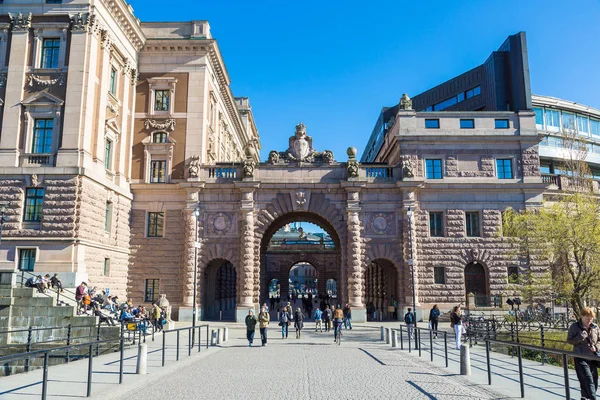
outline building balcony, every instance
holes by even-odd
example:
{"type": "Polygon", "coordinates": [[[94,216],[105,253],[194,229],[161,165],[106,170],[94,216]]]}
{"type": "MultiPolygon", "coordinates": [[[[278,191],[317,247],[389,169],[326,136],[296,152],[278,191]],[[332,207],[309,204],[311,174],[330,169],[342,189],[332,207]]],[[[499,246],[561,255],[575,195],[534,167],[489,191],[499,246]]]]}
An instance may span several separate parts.
{"type": "Polygon", "coordinates": [[[589,179],[580,179],[558,174],[541,174],[542,180],[543,183],[549,185],[547,189],[554,190],[559,190],[575,192],[582,192],[591,190],[595,194],[600,194],[600,184],[597,180],[589,179]]]}
{"type": "Polygon", "coordinates": [[[55,153],[31,153],[29,154],[23,154],[21,157],[21,167],[53,167],[55,164],[55,153]]]}

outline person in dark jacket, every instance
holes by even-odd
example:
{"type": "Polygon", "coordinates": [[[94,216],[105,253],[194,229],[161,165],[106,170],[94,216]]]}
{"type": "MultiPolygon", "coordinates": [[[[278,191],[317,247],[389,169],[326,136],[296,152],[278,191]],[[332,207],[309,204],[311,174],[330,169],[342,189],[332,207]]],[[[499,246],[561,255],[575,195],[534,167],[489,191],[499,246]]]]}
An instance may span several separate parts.
{"type": "Polygon", "coordinates": [[[434,334],[433,332],[434,338],[437,338],[437,334],[438,326],[439,321],[440,311],[436,303],[430,311],[429,318],[430,326],[431,324],[430,329],[435,330],[434,334]]]}
{"type": "Polygon", "coordinates": [[[300,308],[297,308],[296,312],[294,316],[294,324],[296,332],[296,337],[298,340],[301,336],[301,331],[303,327],[303,322],[304,316],[300,308]]]}
{"type": "Polygon", "coordinates": [[[451,326],[454,330],[455,334],[456,350],[460,350],[461,341],[461,337],[463,332],[462,319],[460,305],[454,307],[451,316],[451,326]]]}
{"type": "Polygon", "coordinates": [[[253,346],[252,345],[255,332],[255,328],[257,323],[257,321],[256,317],[255,317],[252,309],[250,309],[248,314],[245,319],[245,322],[247,330],[247,338],[249,342],[249,347],[253,346]]]}
{"type": "Polygon", "coordinates": [[[280,314],[279,321],[279,326],[281,326],[281,330],[282,338],[283,339],[288,337],[288,331],[291,318],[291,317],[288,311],[287,312],[287,307],[284,307],[281,312],[280,314]]]}
{"type": "MultiPolygon", "coordinates": [[[[573,353],[589,356],[596,356],[599,350],[600,328],[593,321],[595,314],[591,308],[586,307],[582,309],[580,314],[581,318],[570,326],[567,337],[567,342],[573,346],[573,353]]],[[[581,398],[597,400],[596,393],[598,386],[598,365],[596,361],[580,358],[574,358],[575,367],[581,390],[581,398]]]]}
{"type": "Polygon", "coordinates": [[[351,308],[347,302],[343,310],[344,318],[344,328],[347,329],[352,329],[351,316],[351,308]]]}

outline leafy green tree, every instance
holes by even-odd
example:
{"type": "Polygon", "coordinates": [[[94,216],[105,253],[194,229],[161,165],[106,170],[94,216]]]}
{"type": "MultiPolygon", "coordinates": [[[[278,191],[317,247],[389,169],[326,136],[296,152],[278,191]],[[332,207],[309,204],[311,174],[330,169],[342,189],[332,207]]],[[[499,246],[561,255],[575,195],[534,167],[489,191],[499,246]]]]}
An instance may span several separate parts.
{"type": "Polygon", "coordinates": [[[550,273],[550,286],[554,295],[568,300],[577,316],[585,305],[586,300],[600,291],[600,201],[588,192],[576,192],[570,194],[564,193],[556,197],[553,202],[537,209],[519,211],[508,209],[505,213],[503,228],[504,235],[513,239],[521,256],[533,259],[535,264],[543,264],[549,267],[548,271],[539,273],[544,279],[539,281],[536,289],[536,277],[531,275],[527,284],[523,285],[525,295],[528,287],[538,290],[544,290],[550,273]]]}

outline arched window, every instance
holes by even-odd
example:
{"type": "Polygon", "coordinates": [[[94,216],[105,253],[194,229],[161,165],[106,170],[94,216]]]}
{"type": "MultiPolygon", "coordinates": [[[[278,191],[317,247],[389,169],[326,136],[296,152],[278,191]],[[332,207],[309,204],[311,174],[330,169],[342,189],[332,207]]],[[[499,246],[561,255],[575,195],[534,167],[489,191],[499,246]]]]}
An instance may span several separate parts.
{"type": "Polygon", "coordinates": [[[167,133],[165,132],[155,132],[154,134],[153,132],[152,141],[154,143],[166,143],[167,141],[167,133]]]}

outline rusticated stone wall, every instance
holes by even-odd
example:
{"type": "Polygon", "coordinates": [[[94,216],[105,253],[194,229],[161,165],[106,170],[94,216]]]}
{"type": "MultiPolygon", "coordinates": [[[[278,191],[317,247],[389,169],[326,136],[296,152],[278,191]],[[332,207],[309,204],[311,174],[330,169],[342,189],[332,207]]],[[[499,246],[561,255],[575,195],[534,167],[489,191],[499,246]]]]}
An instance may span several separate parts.
{"type": "Polygon", "coordinates": [[[474,261],[481,263],[486,269],[489,295],[495,295],[506,292],[507,276],[507,266],[518,264],[515,253],[510,243],[497,234],[501,224],[501,214],[499,210],[492,209],[488,210],[484,209],[481,213],[482,237],[465,237],[465,219],[463,210],[446,210],[445,215],[446,237],[429,237],[429,229],[428,210],[420,210],[414,214],[417,234],[417,273],[419,284],[420,301],[424,303],[449,303],[458,304],[465,301],[465,287],[464,270],[466,265],[474,261]],[[446,268],[446,284],[434,284],[434,266],[442,266],[446,268]]]}
{"type": "Polygon", "coordinates": [[[183,210],[171,210],[165,211],[164,238],[146,237],[146,210],[135,209],[132,213],[131,226],[131,255],[128,282],[129,296],[137,302],[143,302],[146,279],[159,279],[159,293],[164,294],[173,303],[180,303],[182,296],[182,287],[184,280],[184,233],[185,227],[183,210]]]}

